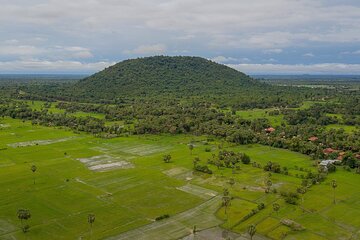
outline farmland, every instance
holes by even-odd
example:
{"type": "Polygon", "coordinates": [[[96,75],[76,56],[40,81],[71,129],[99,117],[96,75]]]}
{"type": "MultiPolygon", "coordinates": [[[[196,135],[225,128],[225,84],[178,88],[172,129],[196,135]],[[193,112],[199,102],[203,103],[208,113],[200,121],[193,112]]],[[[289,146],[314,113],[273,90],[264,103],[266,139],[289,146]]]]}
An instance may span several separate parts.
{"type": "Polygon", "coordinates": [[[132,239],[137,236],[153,239],[160,235],[167,239],[187,237],[195,224],[199,230],[220,226],[239,236],[244,233],[250,224],[256,224],[258,233],[267,237],[277,239],[283,237],[290,239],[296,238],[321,239],[358,238],[360,223],[356,217],[360,212],[358,187],[360,179],[355,173],[340,169],[335,173],[331,173],[325,181],[310,188],[298,205],[287,204],[278,192],[285,191],[295,191],[302,181],[301,177],[295,177],[310,171],[315,172],[314,161],[302,154],[260,145],[235,145],[206,137],[185,135],[150,135],[123,137],[112,139],[100,139],[84,133],[76,134],[64,129],[35,126],[28,122],[4,118],[0,129],[1,184],[0,239],[47,239],[52,236],[62,239],[77,238],[89,239],[94,238],[132,239]],[[264,181],[268,173],[261,169],[243,163],[235,174],[231,169],[210,167],[214,173],[210,175],[193,173],[193,158],[198,156],[204,165],[213,153],[218,154],[220,144],[225,149],[248,154],[254,162],[264,165],[269,161],[274,161],[289,169],[289,175],[272,173],[271,180],[278,193],[265,193],[264,181]],[[26,234],[22,233],[16,213],[21,207],[31,210],[32,217],[28,222],[32,229],[26,234]],[[228,188],[233,199],[225,215],[221,202],[221,196],[224,188],[228,188]],[[104,169],[100,168],[92,169],[81,159],[86,159],[96,165],[124,162],[128,163],[127,168],[120,165],[104,169]],[[298,232],[280,223],[282,219],[292,219],[306,229],[298,232]],[[265,208],[249,219],[242,222],[242,218],[261,203],[265,203],[265,208]],[[337,204],[333,204],[332,190],[329,184],[331,179],[336,179],[338,183],[337,194],[337,204]],[[96,214],[96,220],[91,235],[87,221],[88,213],[96,214]],[[171,154],[172,160],[168,163],[164,163],[161,157],[165,154],[171,154]],[[170,218],[157,222],[153,219],[164,214],[169,214],[170,218]],[[280,204],[280,210],[274,214],[271,205],[276,202],[280,204]],[[30,170],[31,165],[36,165],[38,169],[34,174],[30,170]],[[227,183],[231,177],[236,181],[232,187],[227,183]],[[194,144],[194,150],[189,152],[188,143],[194,144]],[[178,229],[177,233],[169,232],[169,227],[174,231],[178,229]]]}

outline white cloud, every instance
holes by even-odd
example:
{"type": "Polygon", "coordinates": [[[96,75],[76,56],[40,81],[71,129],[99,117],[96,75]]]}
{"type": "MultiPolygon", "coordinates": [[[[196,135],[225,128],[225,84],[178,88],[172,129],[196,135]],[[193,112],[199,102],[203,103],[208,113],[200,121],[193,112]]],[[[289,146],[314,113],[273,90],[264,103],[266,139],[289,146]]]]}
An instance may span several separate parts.
{"type": "Polygon", "coordinates": [[[195,35],[189,34],[186,35],[174,37],[175,40],[190,40],[195,38],[195,35]]]}
{"type": "Polygon", "coordinates": [[[237,62],[238,60],[238,59],[230,57],[220,56],[218,56],[211,59],[211,60],[215,62],[222,63],[233,62],[237,62]]]}
{"type": "Polygon", "coordinates": [[[87,36],[88,32],[95,33],[110,32],[127,28],[141,28],[155,30],[154,35],[158,35],[159,31],[168,31],[173,32],[188,39],[197,36],[207,36],[211,38],[221,35],[228,35],[238,39],[244,38],[252,45],[257,43],[264,44],[263,38],[272,40],[267,47],[276,48],[303,39],[298,35],[305,35],[308,41],[331,42],[347,42],[360,41],[360,30],[357,30],[360,23],[360,8],[358,4],[345,3],[339,2],[331,4],[323,0],[319,1],[307,0],[296,1],[282,0],[255,0],[251,1],[237,0],[220,1],[216,0],[144,0],[124,1],[106,0],[100,1],[78,0],[47,1],[35,0],[31,1],[25,0],[3,2],[0,11],[0,21],[5,25],[13,26],[26,24],[54,30],[60,33],[69,33],[87,36]]]}
{"type": "Polygon", "coordinates": [[[306,53],[301,56],[305,57],[312,57],[316,56],[312,53],[306,53]]]}
{"type": "Polygon", "coordinates": [[[0,45],[0,55],[7,56],[32,56],[41,54],[45,52],[45,50],[34,46],[24,45],[0,45]]]}
{"type": "Polygon", "coordinates": [[[310,65],[298,64],[293,65],[279,64],[227,64],[231,67],[248,74],[360,74],[360,64],[354,64],[332,63],[324,63],[322,64],[314,64],[310,65]]]}
{"type": "Polygon", "coordinates": [[[64,72],[97,72],[116,63],[114,62],[104,62],[104,61],[88,63],[84,63],[77,61],[52,61],[33,59],[27,60],[20,60],[14,61],[0,62],[0,71],[5,72],[51,72],[55,71],[64,72]]]}
{"type": "Polygon", "coordinates": [[[93,57],[93,55],[89,49],[81,47],[63,47],[64,50],[69,52],[72,57],[77,58],[89,58],[93,57]]]}
{"type": "MultiPolygon", "coordinates": [[[[14,0],[2,2],[0,10],[0,60],[32,58],[45,59],[49,61],[77,61],[85,59],[116,59],[123,58],[122,53],[131,56],[185,53],[181,50],[186,50],[188,55],[222,56],[226,59],[218,60],[227,63],[249,63],[248,59],[238,57],[244,54],[251,59],[259,59],[265,54],[269,54],[269,59],[274,54],[287,53],[289,58],[297,57],[310,52],[318,46],[343,50],[350,46],[359,49],[360,43],[360,6],[357,0],[270,0],[228,0],[224,1],[212,0],[85,0],[14,0]],[[232,61],[225,53],[230,53],[237,61],[232,61]],[[59,44],[63,47],[55,48],[59,44]],[[295,53],[290,51],[296,49],[295,53]]],[[[333,61],[337,55],[329,53],[326,61],[333,61]]],[[[352,56],[342,56],[344,62],[352,56]]],[[[306,63],[311,58],[301,58],[306,63]]]]}
{"type": "Polygon", "coordinates": [[[264,53],[267,54],[279,54],[283,52],[283,50],[278,48],[274,49],[268,49],[264,50],[264,53]]]}
{"type": "Polygon", "coordinates": [[[76,59],[83,58],[89,58],[93,57],[92,53],[91,53],[90,49],[85,48],[76,46],[53,46],[31,45],[23,45],[19,40],[14,40],[8,41],[8,40],[0,44],[0,56],[12,56],[20,58],[29,57],[33,57],[46,56],[47,58],[51,58],[55,59],[56,58],[67,59],[72,58],[76,59]]]}
{"type": "Polygon", "coordinates": [[[163,54],[165,53],[167,48],[166,45],[162,44],[156,44],[152,45],[141,45],[136,48],[132,50],[125,50],[124,53],[127,54],[146,55],[156,55],[163,54]]]}
{"type": "Polygon", "coordinates": [[[279,62],[277,60],[273,58],[268,58],[270,59],[264,59],[263,62],[267,62],[272,63],[279,62]]]}

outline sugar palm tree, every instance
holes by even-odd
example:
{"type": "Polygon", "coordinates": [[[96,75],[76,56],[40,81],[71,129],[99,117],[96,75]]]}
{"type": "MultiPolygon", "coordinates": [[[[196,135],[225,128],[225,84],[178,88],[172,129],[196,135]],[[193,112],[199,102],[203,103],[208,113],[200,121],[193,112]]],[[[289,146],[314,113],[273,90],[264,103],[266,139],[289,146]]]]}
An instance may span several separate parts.
{"type": "Polygon", "coordinates": [[[248,229],[248,234],[250,235],[250,239],[252,240],[254,235],[255,235],[256,231],[256,226],[254,225],[250,225],[248,229]]]}
{"type": "Polygon", "coordinates": [[[331,182],[331,186],[333,189],[333,203],[336,204],[335,191],[335,190],[337,187],[338,186],[336,181],[334,178],[331,182]]]}
{"type": "Polygon", "coordinates": [[[25,209],[19,209],[17,213],[17,216],[18,218],[21,222],[22,231],[25,233],[26,233],[29,227],[28,225],[23,226],[23,220],[27,220],[31,218],[31,214],[29,210],[25,209]]]}
{"type": "Polygon", "coordinates": [[[230,178],[229,181],[230,186],[231,186],[232,188],[235,183],[235,179],[234,178],[230,178]]]}
{"type": "Polygon", "coordinates": [[[223,205],[225,208],[224,207],[225,213],[226,214],[227,214],[227,210],[228,206],[230,206],[231,199],[230,196],[223,196],[222,201],[223,201],[223,205]]]}
{"type": "Polygon", "coordinates": [[[193,144],[189,144],[189,147],[188,145],[190,152],[190,153],[192,156],[192,152],[194,148],[194,145],[193,144]]]}
{"type": "Polygon", "coordinates": [[[229,190],[226,188],[224,188],[223,193],[222,202],[223,200],[223,205],[225,208],[225,214],[227,214],[227,209],[230,204],[231,200],[230,196],[229,195],[229,190]]]}
{"type": "Polygon", "coordinates": [[[90,238],[92,235],[92,228],[93,224],[95,221],[95,214],[89,214],[88,217],[88,222],[90,225],[90,238]]]}
{"type": "Polygon", "coordinates": [[[270,189],[272,185],[272,181],[269,179],[264,183],[266,184],[266,188],[265,192],[268,193],[270,192],[270,189]]]}
{"type": "Polygon", "coordinates": [[[280,205],[277,203],[273,203],[273,208],[274,212],[276,212],[277,213],[280,209],[280,205]]]}
{"type": "Polygon", "coordinates": [[[196,234],[197,230],[196,224],[195,226],[194,224],[192,232],[194,236],[196,234]]]}
{"type": "Polygon", "coordinates": [[[35,172],[37,171],[37,167],[34,165],[32,165],[31,168],[30,168],[34,175],[33,182],[35,185],[35,172]]]}

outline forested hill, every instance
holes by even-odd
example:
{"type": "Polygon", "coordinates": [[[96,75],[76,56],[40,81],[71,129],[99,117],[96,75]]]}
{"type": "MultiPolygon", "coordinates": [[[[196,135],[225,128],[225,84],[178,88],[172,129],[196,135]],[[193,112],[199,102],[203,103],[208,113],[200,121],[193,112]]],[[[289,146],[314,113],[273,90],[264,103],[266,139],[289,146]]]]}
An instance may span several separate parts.
{"type": "Polygon", "coordinates": [[[219,95],[233,93],[246,89],[261,85],[263,84],[236,70],[200,57],[190,57],[178,56],[174,57],[164,56],[149,57],[127,60],[119,63],[80,81],[73,87],[76,94],[85,98],[102,99],[112,99],[123,96],[130,97],[137,97],[162,95],[181,96],[192,96],[214,94],[219,95]]]}

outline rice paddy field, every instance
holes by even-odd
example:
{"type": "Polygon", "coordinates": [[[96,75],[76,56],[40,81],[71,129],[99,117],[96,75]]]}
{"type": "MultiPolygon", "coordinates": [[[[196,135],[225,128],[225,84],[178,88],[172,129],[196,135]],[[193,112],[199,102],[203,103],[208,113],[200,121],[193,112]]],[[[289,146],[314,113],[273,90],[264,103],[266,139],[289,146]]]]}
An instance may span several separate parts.
{"type": "Polygon", "coordinates": [[[360,239],[360,175],[346,171],[339,167],[337,171],[328,175],[326,181],[310,188],[297,205],[287,204],[278,192],[285,191],[294,191],[301,185],[302,179],[298,176],[305,175],[309,171],[316,172],[314,161],[304,155],[285,150],[259,145],[232,145],[202,136],[170,135],[155,136],[150,135],[123,137],[111,139],[100,139],[87,134],[76,134],[65,129],[44,127],[21,121],[8,118],[0,119],[0,239],[192,239],[191,233],[194,226],[208,239],[217,239],[226,229],[229,233],[232,239],[249,239],[246,231],[249,225],[254,224],[258,227],[255,239],[360,239]],[[208,165],[213,171],[212,175],[193,172],[193,158],[199,156],[201,165],[206,165],[208,159],[219,152],[220,145],[225,149],[248,154],[252,161],[263,165],[270,161],[276,162],[289,169],[289,175],[272,174],[271,179],[278,193],[265,193],[264,181],[269,174],[262,169],[242,164],[237,171],[208,165]],[[31,227],[28,233],[23,233],[21,229],[22,222],[16,216],[19,209],[30,209],[31,218],[23,222],[31,227]],[[228,188],[233,199],[226,212],[221,203],[223,188],[228,188]],[[287,219],[301,225],[304,230],[296,231],[282,222],[287,219]],[[246,216],[262,202],[266,207],[244,221],[246,216]],[[331,179],[336,179],[338,184],[336,191],[336,204],[333,203],[333,190],[330,185],[331,179]],[[87,221],[89,213],[95,214],[96,220],[91,228],[87,221]],[[164,163],[163,157],[166,153],[172,156],[170,163],[164,163]],[[275,213],[272,207],[273,202],[280,204],[280,210],[275,213]],[[171,217],[158,221],[154,219],[167,214],[171,217]],[[33,164],[38,168],[34,174],[30,169],[33,164]],[[188,143],[195,145],[193,151],[189,151],[188,143]],[[235,179],[235,184],[229,185],[230,178],[235,179]]]}

